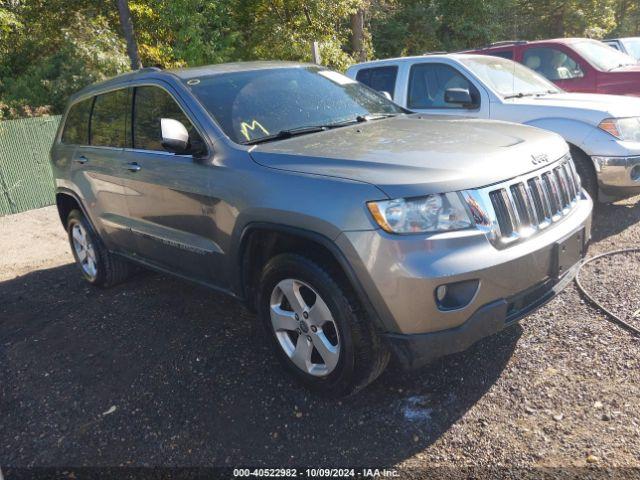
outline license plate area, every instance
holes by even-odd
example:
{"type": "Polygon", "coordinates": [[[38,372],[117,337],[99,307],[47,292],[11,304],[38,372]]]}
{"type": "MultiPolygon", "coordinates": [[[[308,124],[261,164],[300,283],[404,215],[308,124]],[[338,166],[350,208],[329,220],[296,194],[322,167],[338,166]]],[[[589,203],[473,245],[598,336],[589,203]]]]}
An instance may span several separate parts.
{"type": "Polygon", "coordinates": [[[585,242],[585,230],[582,229],[555,243],[553,248],[552,263],[552,271],[551,273],[554,278],[558,279],[565,275],[567,271],[583,258],[585,242]]]}

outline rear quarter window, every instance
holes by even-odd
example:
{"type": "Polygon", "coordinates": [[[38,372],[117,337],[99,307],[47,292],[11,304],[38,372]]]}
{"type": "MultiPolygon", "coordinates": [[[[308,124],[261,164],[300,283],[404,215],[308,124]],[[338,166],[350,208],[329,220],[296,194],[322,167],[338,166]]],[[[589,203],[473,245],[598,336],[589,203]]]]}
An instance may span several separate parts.
{"type": "Polygon", "coordinates": [[[69,110],[66,119],[61,139],[62,143],[73,145],[87,145],[89,132],[89,118],[93,101],[93,97],[79,102],[72,105],[69,110]]]}
{"type": "Polygon", "coordinates": [[[381,67],[367,68],[359,70],[356,76],[356,80],[364,84],[373,89],[381,92],[386,91],[393,97],[394,95],[396,81],[398,70],[398,66],[387,66],[381,67]]]}

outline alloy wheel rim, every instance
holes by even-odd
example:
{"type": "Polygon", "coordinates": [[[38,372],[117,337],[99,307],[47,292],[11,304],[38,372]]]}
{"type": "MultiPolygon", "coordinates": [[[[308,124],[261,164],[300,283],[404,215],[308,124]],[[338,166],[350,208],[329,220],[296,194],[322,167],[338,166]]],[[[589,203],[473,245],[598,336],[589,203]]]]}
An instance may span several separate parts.
{"type": "Polygon", "coordinates": [[[84,273],[92,279],[96,277],[97,273],[97,264],[94,246],[85,228],[81,224],[77,223],[72,226],[72,235],[73,245],[77,260],[84,273]]]}
{"type": "Polygon", "coordinates": [[[299,369],[308,374],[319,377],[327,376],[336,369],[340,356],[341,344],[337,326],[333,316],[328,306],[316,290],[304,282],[294,279],[286,279],[279,282],[272,291],[270,305],[270,314],[272,326],[279,344],[282,349],[288,357],[299,369]]]}

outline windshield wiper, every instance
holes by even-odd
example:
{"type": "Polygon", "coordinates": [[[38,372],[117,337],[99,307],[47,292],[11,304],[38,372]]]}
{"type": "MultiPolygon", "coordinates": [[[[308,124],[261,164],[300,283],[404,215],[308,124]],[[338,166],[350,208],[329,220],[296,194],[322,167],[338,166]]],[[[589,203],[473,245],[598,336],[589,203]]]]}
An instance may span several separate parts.
{"type": "Polygon", "coordinates": [[[538,97],[550,94],[554,94],[558,93],[557,91],[553,90],[546,90],[548,91],[526,93],[520,92],[516,94],[505,96],[504,99],[519,98],[527,97],[531,97],[535,96],[538,97]]]}
{"type": "Polygon", "coordinates": [[[282,130],[276,133],[268,135],[255,139],[243,142],[244,145],[250,145],[262,143],[275,140],[290,138],[295,136],[319,132],[327,130],[331,127],[323,124],[316,126],[308,126],[282,130]]]}
{"type": "Polygon", "coordinates": [[[518,92],[520,93],[505,96],[504,99],[519,98],[527,97],[537,95],[533,93],[528,93],[518,92]]]}
{"type": "Polygon", "coordinates": [[[350,125],[375,120],[386,118],[398,115],[394,113],[387,113],[383,114],[375,114],[359,115],[353,118],[343,121],[328,124],[307,126],[299,127],[290,129],[280,130],[279,132],[243,142],[244,145],[251,145],[290,138],[295,136],[319,132],[350,125]]]}
{"type": "Polygon", "coordinates": [[[400,114],[398,113],[382,113],[378,114],[374,114],[360,115],[359,116],[355,118],[360,122],[367,121],[376,120],[393,117],[394,117],[400,114]]]}
{"type": "Polygon", "coordinates": [[[632,66],[635,64],[629,63],[627,64],[620,64],[609,69],[606,71],[610,72],[619,68],[622,68],[628,66],[632,66]]]}

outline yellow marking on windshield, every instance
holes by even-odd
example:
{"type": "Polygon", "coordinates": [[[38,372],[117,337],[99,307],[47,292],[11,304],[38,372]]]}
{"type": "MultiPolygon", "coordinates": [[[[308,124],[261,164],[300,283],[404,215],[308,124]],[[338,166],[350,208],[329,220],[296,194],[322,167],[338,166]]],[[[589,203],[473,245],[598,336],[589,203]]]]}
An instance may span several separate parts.
{"type": "Polygon", "coordinates": [[[269,135],[269,131],[262,126],[257,120],[253,120],[250,124],[246,122],[242,122],[240,128],[241,133],[247,140],[251,140],[251,136],[249,132],[250,131],[252,132],[256,130],[256,128],[260,129],[265,135],[269,135]]]}

